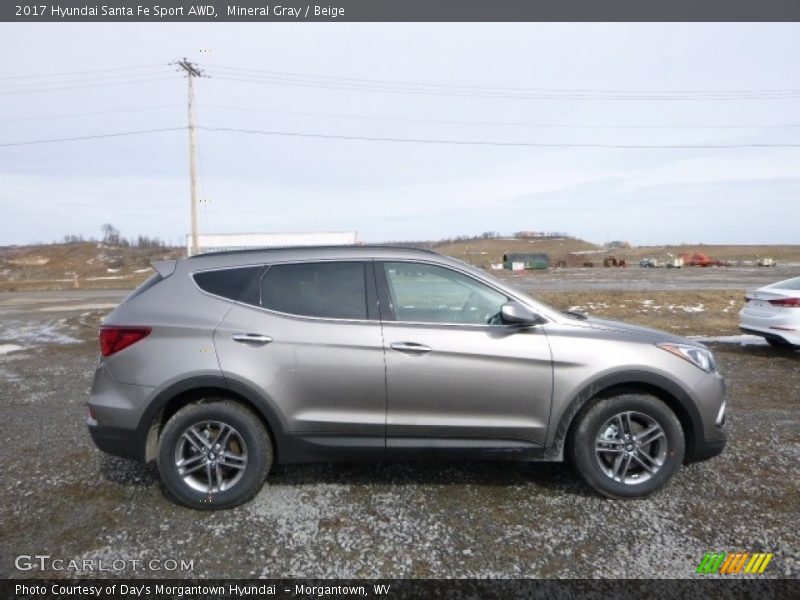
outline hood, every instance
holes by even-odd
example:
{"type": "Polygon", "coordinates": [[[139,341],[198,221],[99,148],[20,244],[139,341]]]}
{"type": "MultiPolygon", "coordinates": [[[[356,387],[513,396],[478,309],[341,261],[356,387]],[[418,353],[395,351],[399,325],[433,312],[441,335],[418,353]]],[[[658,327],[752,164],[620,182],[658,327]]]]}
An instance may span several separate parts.
{"type": "Polygon", "coordinates": [[[593,317],[587,317],[586,321],[592,328],[623,333],[631,336],[645,342],[662,343],[667,342],[685,344],[702,347],[702,344],[692,340],[662,331],[616,321],[601,319],[593,317]]]}

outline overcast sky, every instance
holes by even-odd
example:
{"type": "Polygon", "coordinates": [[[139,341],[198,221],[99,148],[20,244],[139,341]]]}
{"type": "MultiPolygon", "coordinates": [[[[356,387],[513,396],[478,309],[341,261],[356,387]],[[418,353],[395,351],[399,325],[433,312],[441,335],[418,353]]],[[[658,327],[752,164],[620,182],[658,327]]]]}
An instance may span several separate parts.
{"type": "MultiPolygon", "coordinates": [[[[167,63],[184,56],[204,64],[209,78],[197,81],[198,121],[204,126],[349,136],[558,144],[659,145],[791,144],[800,142],[800,25],[796,24],[58,24],[3,24],[0,36],[0,245],[59,240],[66,234],[100,235],[100,225],[111,221],[127,236],[150,235],[181,243],[189,229],[188,138],[185,130],[51,144],[2,147],[3,143],[186,126],[186,81],[167,63]],[[758,94],[721,99],[704,91],[756,90],[758,94]],[[119,71],[18,78],[118,67],[119,71]],[[298,73],[304,76],[271,75],[263,71],[298,73]]],[[[431,239],[487,231],[556,230],[597,242],[621,239],[640,245],[676,242],[737,243],[797,243],[800,217],[800,148],[646,149],[502,146],[405,143],[200,131],[201,233],[354,230],[366,241],[431,239]]]]}

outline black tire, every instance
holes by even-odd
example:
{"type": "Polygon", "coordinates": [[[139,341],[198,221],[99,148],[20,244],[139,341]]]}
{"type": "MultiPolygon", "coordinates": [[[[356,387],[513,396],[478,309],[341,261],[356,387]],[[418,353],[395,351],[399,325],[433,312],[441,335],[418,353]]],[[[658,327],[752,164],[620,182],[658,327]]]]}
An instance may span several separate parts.
{"type": "Polygon", "coordinates": [[[591,402],[579,415],[567,443],[568,456],[575,468],[588,485],[601,494],[615,499],[636,498],[647,496],[663,486],[680,466],[684,458],[685,442],[683,429],[675,413],[661,400],[653,396],[635,393],[625,393],[616,396],[601,398],[591,402]],[[660,432],[652,428],[657,424],[662,433],[650,443],[636,446],[636,437],[641,436],[640,443],[660,432]],[[618,423],[622,424],[624,432],[633,431],[632,440],[625,441],[625,435],[617,437],[618,423]],[[627,428],[625,424],[614,419],[619,415],[623,420],[628,413],[627,428]],[[646,471],[642,464],[648,464],[652,472],[646,471]],[[648,429],[654,432],[650,435],[643,435],[648,429]]]}
{"type": "Polygon", "coordinates": [[[211,510],[231,508],[249,501],[261,488],[273,463],[273,446],[268,432],[257,416],[247,408],[235,402],[221,399],[210,399],[185,406],[169,419],[160,436],[157,460],[159,472],[167,490],[174,500],[191,508],[202,510],[211,510]],[[200,470],[182,475],[177,464],[178,456],[189,456],[184,462],[200,470]],[[232,429],[225,441],[222,455],[215,456],[213,443],[232,429]],[[192,431],[204,434],[204,439],[183,436],[195,427],[192,431]],[[223,481],[227,475],[230,487],[215,486],[217,481],[223,481]],[[219,460],[219,467],[209,467],[209,457],[219,460]],[[202,467],[197,466],[200,462],[204,463],[202,467]],[[212,445],[206,448],[206,442],[212,445]]]}

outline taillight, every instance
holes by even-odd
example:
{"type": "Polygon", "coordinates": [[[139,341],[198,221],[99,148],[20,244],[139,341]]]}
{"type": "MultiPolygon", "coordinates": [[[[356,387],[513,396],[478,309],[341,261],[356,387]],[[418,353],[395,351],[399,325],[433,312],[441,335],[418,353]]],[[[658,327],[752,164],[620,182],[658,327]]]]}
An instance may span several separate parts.
{"type": "Polygon", "coordinates": [[[141,340],[151,333],[151,327],[121,327],[109,326],[100,328],[99,339],[100,343],[101,354],[105,357],[109,356],[124,349],[141,340]]]}
{"type": "Polygon", "coordinates": [[[785,298],[783,299],[777,299],[769,300],[769,303],[774,306],[783,307],[796,307],[800,308],[800,298],[785,298]]]}

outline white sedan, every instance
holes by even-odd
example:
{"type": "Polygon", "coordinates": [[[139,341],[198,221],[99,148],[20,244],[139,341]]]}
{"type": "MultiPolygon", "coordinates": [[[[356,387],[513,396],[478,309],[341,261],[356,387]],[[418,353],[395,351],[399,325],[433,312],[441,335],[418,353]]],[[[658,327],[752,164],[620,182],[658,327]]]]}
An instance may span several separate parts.
{"type": "Polygon", "coordinates": [[[800,348],[800,276],[757,289],[746,293],[746,299],[744,307],[740,313],[740,328],[743,332],[762,336],[772,345],[778,347],[794,346],[800,348]]]}

